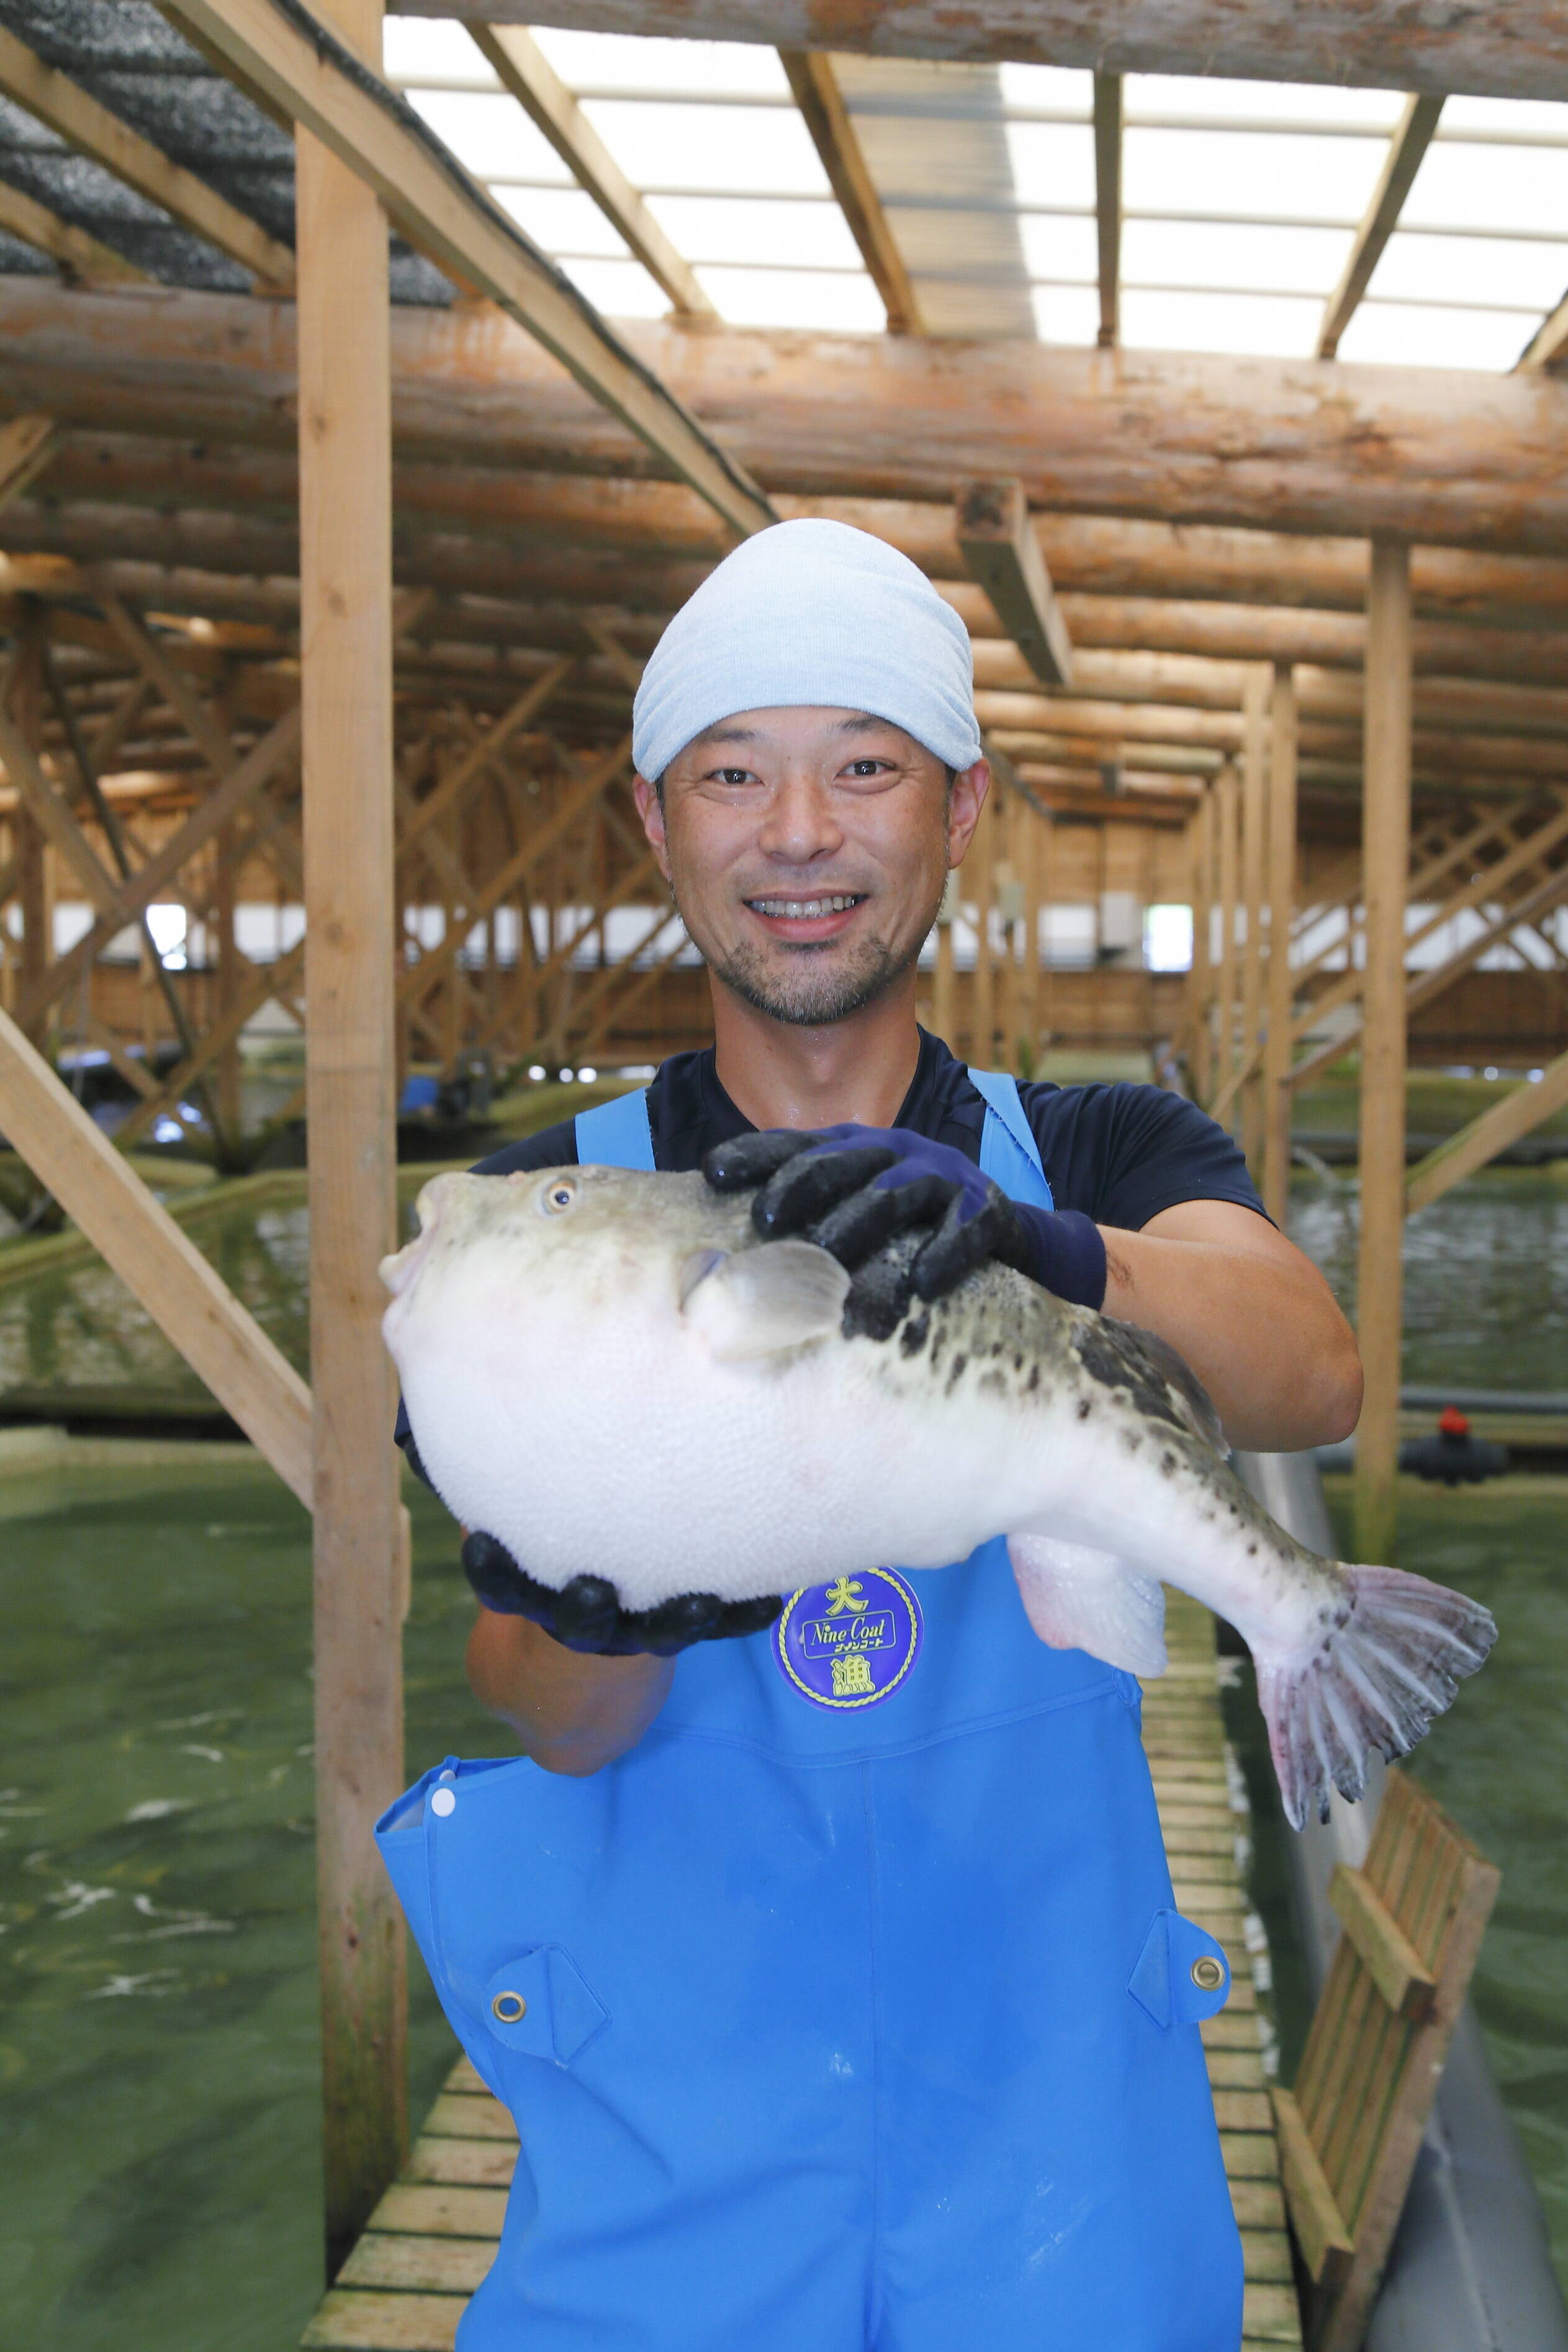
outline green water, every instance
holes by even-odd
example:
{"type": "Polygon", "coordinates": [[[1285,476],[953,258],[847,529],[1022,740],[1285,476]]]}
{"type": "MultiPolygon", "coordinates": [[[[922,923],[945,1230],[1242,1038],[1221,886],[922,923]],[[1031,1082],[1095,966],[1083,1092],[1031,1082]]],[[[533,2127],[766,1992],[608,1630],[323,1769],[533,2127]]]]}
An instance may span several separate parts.
{"type": "MultiPolygon", "coordinates": [[[[80,2352],[286,2352],[318,2294],[319,2132],[314,1979],[307,1529],[303,1515],[263,1468],[224,1449],[187,1450],[184,1467],[86,1467],[75,1448],[55,1470],[0,1475],[0,1669],[7,1726],[0,1769],[0,2287],[7,2340],[80,2352]]],[[[1404,1563],[1463,1586],[1493,1607],[1503,1631],[1494,1660],[1419,1752],[1415,1767],[1506,1873],[1477,1989],[1482,2025],[1551,2213],[1559,2259],[1568,2275],[1568,1872],[1562,1792],[1568,1780],[1568,1581],[1561,1534],[1568,1482],[1516,1480],[1458,1496],[1407,1488],[1404,1563]]],[[[1568,1387],[1568,1185],[1520,1172],[1464,1186],[1410,1226],[1406,1377],[1521,1387],[1568,1387]]],[[[200,1401],[200,1388],[112,1277],[86,1260],[0,1288],[0,1389],[96,1387],[142,1411],[151,1399],[200,1401]]],[[[471,1608],[444,1513],[416,1492],[415,1600],[406,1648],[410,1772],[446,1751],[502,1753],[507,1740],[467,1696],[459,1661],[471,1608]]],[[[187,1227],[296,1362],[305,1361],[305,1212],[287,1190],[203,1207],[187,1227]]],[[[1354,1187],[1312,1181],[1297,1192],[1292,1226],[1348,1297],[1354,1247],[1354,1187]]],[[[412,1972],[413,2113],[422,2112],[450,2057],[450,2044],[417,1963],[412,1972]]]]}
{"type": "MultiPolygon", "coordinates": [[[[216,1460],[195,1469],[68,1472],[0,1479],[0,1650],[6,1724],[0,1811],[0,2334],[7,2343],[75,2352],[287,2352],[320,2294],[318,2042],[315,2000],[308,1528],[304,1514],[264,1468],[216,1460]]],[[[442,1511],[416,1496],[416,1599],[406,1637],[409,1756],[504,1752],[507,1739],[466,1695],[459,1661],[472,1606],[442,1511]]],[[[452,2056],[450,2039],[418,1963],[411,1969],[414,2113],[423,2113],[452,2056]]]]}

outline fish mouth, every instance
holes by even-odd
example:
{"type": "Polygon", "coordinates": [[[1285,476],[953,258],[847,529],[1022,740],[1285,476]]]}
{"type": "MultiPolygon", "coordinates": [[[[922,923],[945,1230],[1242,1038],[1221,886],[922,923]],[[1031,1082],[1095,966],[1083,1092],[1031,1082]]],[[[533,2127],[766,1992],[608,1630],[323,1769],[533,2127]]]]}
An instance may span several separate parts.
{"type": "Polygon", "coordinates": [[[428,1183],[420,1192],[416,1204],[420,1230],[404,1247],[381,1258],[377,1272],[384,1286],[396,1297],[407,1290],[415,1280],[430,1248],[439,1220],[437,1204],[432,1197],[437,1186],[428,1183]]]}

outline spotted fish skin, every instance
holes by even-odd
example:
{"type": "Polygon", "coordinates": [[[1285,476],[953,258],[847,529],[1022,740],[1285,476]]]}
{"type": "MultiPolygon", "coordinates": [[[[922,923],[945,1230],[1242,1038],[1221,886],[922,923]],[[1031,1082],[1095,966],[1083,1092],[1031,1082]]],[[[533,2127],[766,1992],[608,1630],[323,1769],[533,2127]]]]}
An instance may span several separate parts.
{"type": "Polygon", "coordinates": [[[584,1570],[610,1580],[626,1609],[647,1610],[691,1591],[748,1600],[879,1566],[934,1570],[1004,1533],[1029,1620],[1041,1638],[1145,1675],[1164,1669],[1162,1581],[1189,1591],[1235,1624],[1251,1647],[1288,1811],[1298,1822],[1335,1786],[1358,1793],[1371,1748],[1405,1751],[1486,1655],[1494,1630],[1484,1610],[1421,1579],[1322,1560],[1279,1528],[1230,1470],[1209,1402],[1164,1344],[990,1265],[931,1306],[914,1300],[885,1339],[858,1328],[844,1271],[808,1242],[759,1242],[744,1195],[716,1195],[700,1177],[576,1167],[507,1177],[442,1176],[420,1194],[421,1235],[382,1268],[394,1297],[384,1320],[424,1465],[456,1516],[498,1538],[539,1581],[558,1590],[584,1570]]]}

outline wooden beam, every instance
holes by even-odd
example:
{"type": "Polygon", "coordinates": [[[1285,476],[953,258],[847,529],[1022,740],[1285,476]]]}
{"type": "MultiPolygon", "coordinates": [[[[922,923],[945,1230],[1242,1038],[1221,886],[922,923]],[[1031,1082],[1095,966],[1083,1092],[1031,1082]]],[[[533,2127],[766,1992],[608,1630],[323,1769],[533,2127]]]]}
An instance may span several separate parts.
{"type": "Polygon", "coordinates": [[[1273,2085],[1271,2092],[1279,2145],[1282,2184],[1303,2263],[1315,2286],[1332,2292],[1347,2276],[1353,2253],[1352,2239],[1292,2093],[1273,2085]]]}
{"type": "Polygon", "coordinates": [[[1405,892],[1409,865],[1411,696],[1409,563],[1404,543],[1374,539],[1370,587],[1363,835],[1365,961],[1360,1094],[1360,1213],[1356,1322],[1366,1390],[1357,1438],[1353,1486],[1355,1558],[1386,1566],[1394,1561],[1397,1506],[1398,1415],[1401,1364],[1406,1101],[1405,892]]]}
{"type": "Polygon", "coordinates": [[[1410,96],[1391,138],[1385,160],[1338,283],[1326,305],[1318,341],[1318,357],[1332,360],[1345,329],[1359,304],[1399,218],[1406,196],[1438,124],[1444,100],[1440,97],[1410,96]]]}
{"type": "Polygon", "coordinates": [[[0,1129],[31,1171],[82,1231],[161,1329],[308,1509],[312,1502],[310,1397],[304,1382],[7,1015],[0,1012],[0,1129]]]}
{"type": "Polygon", "coordinates": [[[1547,1064],[1538,1081],[1521,1083],[1420,1160],[1408,1172],[1405,1184],[1405,1212],[1408,1216],[1432,1204],[1458,1183],[1481,1170],[1568,1103],[1568,1053],[1547,1064]]]}
{"type": "Polygon", "coordinates": [[[888,331],[894,335],[925,332],[915,289],[895,238],[844,99],[830,55],[817,48],[780,47],[779,55],[795,98],[845,219],[885,309],[888,331]]]}
{"type": "Polygon", "coordinates": [[[68,280],[87,287],[151,283],[151,276],[88,232],[68,222],[32,196],[7,184],[0,184],[0,229],[51,258],[68,280]]]}
{"type": "MultiPolygon", "coordinates": [[[[1249,675],[1244,699],[1241,768],[1241,885],[1243,931],[1240,952],[1241,1027],[1245,1066],[1255,1063],[1263,1019],[1263,913],[1267,897],[1268,753],[1268,703],[1269,675],[1258,669],[1249,675]]],[[[1261,1176],[1262,1107],[1257,1083],[1239,1088],[1242,1111],[1241,1132],[1243,1149],[1256,1177],[1261,1176]]]]}
{"type": "Polygon", "coordinates": [[[1560,369],[1568,356],[1568,294],[1547,317],[1528,343],[1516,364],[1516,372],[1531,373],[1560,369]]]}
{"type": "Polygon", "coordinates": [[[1269,715],[1268,867],[1269,908],[1266,1032],[1263,1074],[1264,1206],[1281,1232],[1286,1231],[1289,1213],[1293,1096],[1289,1082],[1293,982],[1290,954],[1290,928],[1295,901],[1298,822],[1296,698],[1291,672],[1283,667],[1273,673],[1269,715]]]}
{"type": "Polygon", "coordinates": [[[1327,1890],[1331,1905],[1389,2011],[1420,2023],[1431,2015],[1436,1979],[1365,1873],[1342,1862],[1335,1866],[1327,1890]]]}
{"type": "Polygon", "coordinates": [[[323,26],[310,30],[277,0],[165,0],[165,14],[216,54],[255,90],[326,146],[381,199],[393,224],[438,267],[498,304],[602,404],[710,504],[738,538],[777,520],[761,491],[678,400],[449,154],[409,106],[323,26]]]}
{"type": "Polygon", "coordinates": [[[132,189],[252,273],[259,288],[279,293],[292,288],[293,255],[196,175],[176,163],[64,74],[47,64],[10,32],[0,28],[0,91],[132,189]]]}
{"type": "MultiPolygon", "coordinates": [[[[387,216],[371,180],[300,120],[296,137],[302,724],[311,1368],[315,1409],[314,1690],[323,2071],[325,2232],[328,2277],[334,2274],[402,2161],[406,2144],[405,1932],[399,1907],[374,1851],[373,1823],[405,1783],[401,1625],[407,1603],[407,1536],[392,1434],[396,1381],[379,1331],[384,1299],[376,1269],[396,1236],[390,367],[387,216]]],[[[353,50],[331,44],[338,64],[316,80],[363,96],[351,75],[380,67],[382,0],[334,0],[333,16],[353,50]]],[[[213,37],[227,12],[205,11],[197,28],[213,37]]]]}
{"type": "Polygon", "coordinates": [[[637,259],[669,297],[676,314],[689,319],[716,320],[717,313],[695,273],[615,160],[581,106],[524,26],[469,23],[468,30],[503,85],[519,102],[637,259]]]}
{"type": "Polygon", "coordinates": [[[958,484],[954,499],[956,537],[972,576],[987,596],[1034,675],[1047,685],[1066,687],[1072,680],[1072,646],[1029,514],[1023,486],[1016,479],[969,479],[958,484]]]}
{"type": "Polygon", "coordinates": [[[91,847],[64,798],[45,772],[33,749],[7,711],[0,705],[0,761],[32,819],[86,893],[90,903],[101,910],[115,904],[115,884],[91,847]]]}
{"type": "MultiPolygon", "coordinates": [[[[1559,557],[1568,540],[1568,475],[1555,460],[1568,430],[1568,386],[1552,378],[1122,351],[1110,378],[1098,352],[1026,343],[710,331],[633,321],[622,331],[626,347],[694,411],[723,415],[727,447],[781,493],[950,501],[959,419],[966,471],[1022,478],[1032,510],[1351,536],[1373,524],[1432,544],[1559,557]]],[[[292,364],[289,313],[244,297],[166,290],[154,305],[132,293],[96,293],[91,303],[39,279],[0,283],[0,384],[10,405],[47,410],[63,421],[279,445],[292,364]]],[[[654,471],[616,425],[521,330],[469,309],[402,305],[392,321],[398,436],[405,447],[451,460],[610,474],[654,471]]]]}
{"type": "MultiPolygon", "coordinates": [[[[1271,82],[1293,80],[1386,89],[1458,90],[1509,97],[1568,99],[1568,31],[1555,0],[1512,0],[1506,13],[1479,9],[1461,17],[1383,0],[1348,10],[1340,0],[1300,0],[1285,10],[1267,0],[1124,0],[1110,17],[1095,0],[985,0],[985,5],[931,8],[928,0],[860,0],[827,12],[835,47],[849,52],[992,64],[1005,60],[1123,72],[1233,76],[1271,82]]],[[[591,31],[730,41],[806,43],[824,35],[820,0],[438,0],[438,14],[561,23],[591,31]]]]}
{"type": "Polygon", "coordinates": [[[1115,348],[1119,340],[1119,306],[1122,197],[1122,77],[1117,73],[1096,71],[1093,77],[1093,103],[1100,318],[1098,341],[1100,348],[1115,348]]]}
{"type": "Polygon", "coordinates": [[[52,418],[41,415],[26,415],[14,418],[0,429],[0,507],[21,493],[48,464],[60,441],[59,429],[52,418]]]}
{"type": "Polygon", "coordinates": [[[134,921],[222,825],[237,816],[266,786],[279,767],[291,756],[299,741],[300,718],[297,709],[285,715],[139,869],[113,888],[111,898],[89,931],[43,973],[18,1010],[22,1024],[30,1028],[58,995],[77,979],[125,926],[134,921]]]}

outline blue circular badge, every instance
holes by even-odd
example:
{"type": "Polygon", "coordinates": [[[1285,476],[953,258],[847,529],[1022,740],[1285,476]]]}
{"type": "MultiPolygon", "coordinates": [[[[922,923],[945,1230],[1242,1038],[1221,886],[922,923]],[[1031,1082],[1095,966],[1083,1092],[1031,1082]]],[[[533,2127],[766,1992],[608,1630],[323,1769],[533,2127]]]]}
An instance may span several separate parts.
{"type": "Polygon", "coordinates": [[[879,1568],[799,1591],[787,1600],[775,1629],[775,1657],[782,1672],[800,1696],[816,1706],[841,1711],[872,1706],[890,1696],[907,1676],[918,1658],[921,1639],[921,1615],[911,1589],[889,1568],[879,1568]]]}

